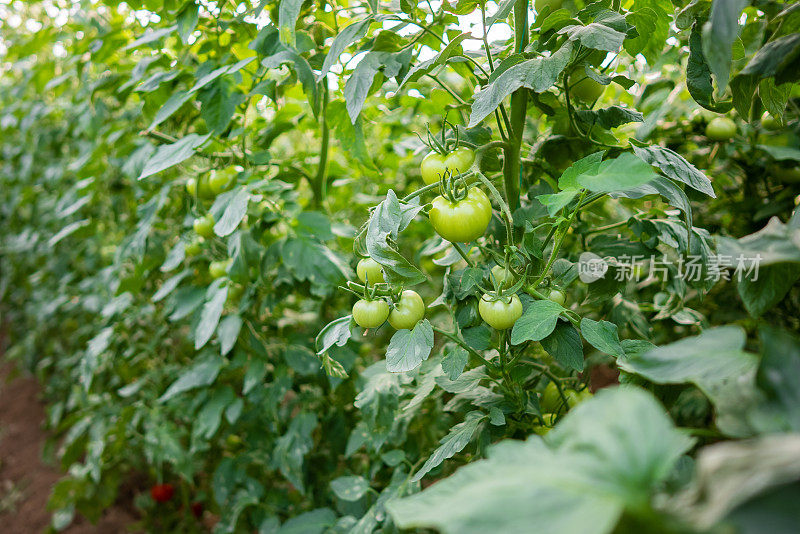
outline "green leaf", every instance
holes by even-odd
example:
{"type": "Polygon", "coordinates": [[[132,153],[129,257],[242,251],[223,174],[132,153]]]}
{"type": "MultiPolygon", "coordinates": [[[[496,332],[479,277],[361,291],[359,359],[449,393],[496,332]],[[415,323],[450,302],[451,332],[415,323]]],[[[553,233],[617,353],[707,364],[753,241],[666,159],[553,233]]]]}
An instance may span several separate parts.
{"type": "Polygon", "coordinates": [[[336,513],[332,510],[328,508],[319,508],[314,510],[300,514],[289,519],[285,522],[275,534],[322,534],[335,524],[336,520],[336,513]]]}
{"type": "Polygon", "coordinates": [[[218,219],[213,228],[215,234],[221,237],[227,236],[233,233],[247,213],[247,209],[251,194],[246,186],[241,186],[233,190],[226,192],[218,196],[211,210],[214,213],[222,212],[222,217],[218,219]]]}
{"type": "Polygon", "coordinates": [[[356,159],[369,169],[376,170],[371,154],[367,147],[363,131],[363,120],[359,117],[354,124],[349,119],[345,102],[340,100],[334,100],[329,103],[327,111],[328,123],[332,125],[334,134],[342,149],[347,155],[356,159]]]}
{"type": "Polygon", "coordinates": [[[731,103],[717,103],[714,98],[711,72],[703,52],[702,43],[702,36],[698,24],[694,24],[690,35],[689,44],[689,56],[687,64],[686,77],[687,88],[693,99],[704,108],[722,113],[730,109],[731,103]]]}
{"type": "Polygon", "coordinates": [[[223,357],[232,350],[238,338],[243,322],[241,317],[237,314],[227,316],[220,321],[217,331],[218,338],[220,343],[220,352],[223,357]]]}
{"type": "Polygon", "coordinates": [[[620,358],[625,355],[625,351],[620,343],[616,325],[606,321],[597,321],[584,317],[581,321],[580,325],[581,333],[586,341],[598,350],[607,354],[620,358]]]}
{"type": "Polygon", "coordinates": [[[573,369],[579,372],[584,371],[584,357],[582,343],[580,335],[576,329],[571,324],[565,323],[558,323],[552,333],[540,341],[542,346],[560,365],[567,369],[573,369]]]}
{"type": "Polygon", "coordinates": [[[303,469],[304,457],[312,448],[314,444],[312,434],[317,426],[317,418],[314,413],[302,412],[292,418],[286,433],[277,439],[275,447],[270,458],[272,467],[278,468],[288,481],[294,485],[302,494],[306,491],[303,478],[303,469]]]}
{"type": "Polygon", "coordinates": [[[369,52],[363,57],[345,83],[344,92],[347,110],[352,124],[355,124],[359,117],[362,108],[372,88],[374,79],[379,70],[382,70],[384,76],[390,78],[398,75],[403,67],[401,60],[403,53],[381,52],[369,52]]]}
{"type": "Polygon", "coordinates": [[[194,151],[209,139],[211,134],[201,136],[197,134],[190,134],[173,143],[159,146],[155,153],[148,159],[138,178],[140,180],[158,173],[182,162],[194,155],[194,151]]]}
{"type": "Polygon", "coordinates": [[[703,52],[710,70],[715,76],[720,94],[728,85],[732,59],[732,47],[734,42],[739,36],[740,30],[738,20],[744,7],[748,5],[748,0],[713,0],[708,22],[704,25],[702,37],[703,52]]]}
{"type": "Polygon", "coordinates": [[[342,476],[331,481],[330,486],[335,495],[340,499],[345,501],[352,502],[360,500],[370,489],[369,482],[361,476],[342,476]]]}
{"type": "Polygon", "coordinates": [[[584,47],[611,52],[615,52],[619,51],[623,44],[626,34],[601,23],[594,22],[584,26],[575,25],[564,27],[557,32],[560,34],[566,34],[571,41],[579,41],[584,47]]]}
{"type": "Polygon", "coordinates": [[[764,106],[774,117],[782,119],[792,88],[792,84],[787,83],[776,87],[774,78],[767,78],[760,81],[758,92],[764,106]]]}
{"type": "Polygon", "coordinates": [[[334,39],[326,56],[319,75],[316,80],[320,81],[327,75],[334,63],[338,61],[343,52],[351,45],[365,36],[368,29],[373,20],[372,16],[368,16],[364,20],[353,22],[341,30],[334,39]]]}
{"type": "Polygon", "coordinates": [[[602,192],[624,191],[647,183],[655,178],[656,174],[650,165],[630,153],[623,153],[616,158],[604,161],[598,166],[596,174],[583,174],[577,178],[578,184],[591,191],[602,192]]]}
{"type": "Polygon", "coordinates": [[[610,107],[597,110],[580,110],[575,113],[576,118],[580,121],[590,126],[597,125],[608,130],[631,122],[643,122],[643,115],[637,111],[614,105],[610,107]]]}
{"type": "Polygon", "coordinates": [[[411,482],[416,482],[420,480],[431,470],[440,465],[443,461],[452,457],[467,446],[478,428],[481,424],[487,418],[486,415],[478,411],[473,411],[466,414],[464,421],[454,426],[447,435],[440,441],[440,445],[428,459],[414,476],[411,482]]]}
{"type": "Polygon", "coordinates": [[[756,146],[761,150],[765,152],[773,159],[777,161],[795,161],[800,162],[800,150],[796,148],[787,146],[765,145],[761,144],[756,146]]]}
{"type": "Polygon", "coordinates": [[[319,333],[316,338],[315,343],[317,354],[321,355],[334,346],[344,346],[351,337],[352,315],[349,315],[335,320],[327,324],[319,333]]]}
{"type": "Polygon", "coordinates": [[[553,217],[562,209],[566,206],[577,196],[579,191],[576,189],[568,189],[552,194],[538,195],[536,198],[547,210],[549,216],[553,217]]]}
{"type": "Polygon", "coordinates": [[[406,372],[414,369],[427,359],[433,347],[433,329],[429,321],[423,319],[411,330],[399,330],[392,337],[387,348],[386,359],[386,369],[390,372],[406,372]]]}
{"type": "Polygon", "coordinates": [[[748,419],[755,428],[765,433],[793,431],[800,432],[800,339],[790,333],[772,327],[762,326],[759,336],[763,347],[763,354],[757,374],[757,382],[760,389],[766,397],[748,414],[748,419]]]}
{"type": "Polygon", "coordinates": [[[218,324],[227,298],[228,290],[228,285],[223,285],[219,284],[210,286],[206,297],[206,301],[201,312],[200,319],[195,330],[195,349],[198,350],[204,346],[210,339],[214,333],[218,324]]]}
{"type": "Polygon", "coordinates": [[[635,155],[647,163],[660,169],[665,175],[674,180],[685,184],[711,197],[716,198],[710,179],[680,155],[670,149],[656,145],[641,147],[632,144],[635,155]]]}
{"type": "Polygon", "coordinates": [[[783,262],[800,262],[800,228],[794,228],[788,224],[782,223],[777,217],[773,217],[763,229],[747,236],[737,239],[720,236],[717,237],[717,252],[720,257],[725,256],[731,258],[733,267],[737,267],[738,258],[742,257],[747,261],[746,266],[757,260],[760,267],[783,262]]]}
{"type": "Polygon", "coordinates": [[[559,188],[563,190],[572,189],[578,189],[578,178],[582,175],[586,174],[593,175],[598,172],[603,156],[603,152],[599,151],[590,154],[582,158],[574,163],[564,171],[558,182],[559,188]]]}
{"type": "Polygon", "coordinates": [[[427,281],[425,275],[402,255],[391,242],[397,242],[398,234],[404,230],[422,208],[421,205],[401,203],[397,198],[394,191],[390,189],[387,194],[385,199],[374,209],[369,219],[366,238],[366,246],[369,256],[382,266],[384,270],[386,281],[391,284],[402,284],[410,286],[427,281]]]}
{"type": "Polygon", "coordinates": [[[201,103],[201,115],[205,121],[208,128],[212,135],[217,135],[221,134],[226,130],[232,119],[237,107],[244,101],[244,95],[236,89],[231,90],[231,85],[225,78],[214,82],[211,86],[200,93],[198,99],[201,103]]]}
{"type": "Polygon", "coordinates": [[[753,57],[741,72],[742,75],[752,75],[760,79],[774,77],[776,85],[797,81],[800,77],[797,67],[797,60],[800,55],[800,33],[793,33],[778,38],[765,44],[753,57]]]}
{"type": "Polygon", "coordinates": [[[757,278],[744,276],[737,282],[737,289],[746,309],[751,316],[756,318],[762,315],[780,302],[800,277],[800,264],[786,263],[766,266],[760,269],[757,278]]]}
{"type": "Polygon", "coordinates": [[[487,459],[475,461],[461,468],[453,475],[414,495],[388,501],[387,509],[395,524],[402,529],[435,529],[445,534],[483,534],[488,531],[511,533],[529,532],[533,524],[538,532],[565,534],[608,534],[614,529],[625,507],[642,503],[642,496],[651,494],[667,476],[680,456],[692,446],[692,440],[676,430],[663,409],[650,394],[634,388],[602,389],[596,396],[572,409],[547,438],[549,447],[540,438],[532,437],[527,441],[505,440],[489,448],[487,459]]]}
{"type": "Polygon", "coordinates": [[[451,39],[448,43],[437,55],[430,59],[416,65],[411,68],[405,76],[399,86],[398,91],[407,83],[415,81],[424,75],[428,73],[438,66],[446,63],[449,58],[454,55],[462,53],[461,42],[472,36],[470,32],[464,32],[451,39]]]}
{"type": "Polygon", "coordinates": [[[158,302],[175,290],[182,280],[191,274],[191,270],[186,269],[164,281],[152,298],[153,302],[158,302]]]}
{"type": "Polygon", "coordinates": [[[496,109],[506,97],[523,86],[538,93],[544,92],[555,84],[559,75],[567,65],[571,57],[572,45],[565,44],[557,51],[550,56],[531,59],[510,67],[476,95],[472,107],[469,123],[469,127],[475,126],[496,109]]]}
{"type": "Polygon", "coordinates": [[[441,364],[443,370],[449,379],[452,381],[456,380],[462,373],[467,364],[468,364],[469,354],[463,347],[456,345],[449,345],[444,348],[441,364]]]}
{"type": "Polygon", "coordinates": [[[295,28],[304,0],[282,0],[279,2],[278,17],[278,24],[280,39],[283,43],[293,47],[295,46],[295,28]]]}
{"type": "Polygon", "coordinates": [[[199,6],[192,2],[186,2],[185,6],[180,11],[177,15],[177,29],[182,42],[187,45],[190,37],[197,25],[199,17],[199,6]]]}
{"type": "Polygon", "coordinates": [[[206,358],[197,362],[183,371],[175,382],[173,382],[159,399],[159,402],[165,402],[183,392],[199,387],[208,386],[214,382],[223,366],[224,362],[222,358],[214,356],[215,357],[206,358]]]}
{"type": "Polygon", "coordinates": [[[328,295],[341,283],[352,276],[352,270],[342,258],[323,244],[304,237],[288,238],[281,247],[281,259],[294,277],[299,281],[309,281],[312,285],[312,292],[317,295],[322,296],[328,295]]]}
{"type": "Polygon", "coordinates": [[[178,110],[185,103],[191,98],[192,94],[187,91],[177,91],[171,95],[169,99],[165,102],[156,114],[148,129],[152,130],[157,126],[163,122],[178,110]]]}
{"type": "Polygon", "coordinates": [[[552,333],[556,325],[560,314],[566,310],[558,303],[548,300],[538,300],[531,303],[527,308],[525,312],[517,321],[513,327],[510,341],[514,346],[530,340],[535,341],[540,341],[552,333]]]}

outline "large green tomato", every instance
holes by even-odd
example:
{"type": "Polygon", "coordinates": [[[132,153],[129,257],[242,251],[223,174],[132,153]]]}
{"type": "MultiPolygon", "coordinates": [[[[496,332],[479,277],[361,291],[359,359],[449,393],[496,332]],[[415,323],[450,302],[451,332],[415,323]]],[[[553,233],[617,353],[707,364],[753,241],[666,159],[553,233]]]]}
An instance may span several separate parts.
{"type": "Polygon", "coordinates": [[[497,330],[505,330],[511,328],[521,316],[523,311],[521,302],[517,295],[514,295],[509,298],[505,297],[493,301],[488,295],[484,295],[479,304],[479,312],[483,320],[493,328],[497,330]]]}
{"type": "Polygon", "coordinates": [[[512,272],[503,267],[499,265],[495,265],[491,270],[491,274],[494,279],[501,287],[506,288],[511,287],[514,283],[514,276],[512,272]]]}
{"type": "Polygon", "coordinates": [[[208,184],[211,191],[216,195],[217,195],[227,190],[232,185],[234,176],[229,171],[220,171],[212,170],[208,180],[208,184]]]}
{"type": "Polygon", "coordinates": [[[587,76],[570,86],[570,95],[584,102],[593,102],[599,98],[603,93],[606,87],[587,76]]]}
{"type": "Polygon", "coordinates": [[[551,13],[561,8],[564,0],[535,0],[534,5],[536,13],[541,13],[544,11],[545,7],[549,7],[551,13]]]}
{"type": "Polygon", "coordinates": [[[424,318],[425,312],[425,306],[423,300],[417,292],[410,290],[405,290],[402,294],[400,300],[396,303],[395,307],[391,312],[388,318],[390,325],[397,330],[410,329],[414,327],[418,322],[424,318]]]}
{"type": "Polygon", "coordinates": [[[737,130],[736,124],[730,119],[726,117],[716,117],[710,121],[706,127],[706,136],[711,139],[717,141],[724,141],[729,140],[736,134],[737,130]]]}
{"type": "Polygon", "coordinates": [[[220,278],[226,275],[229,268],[232,262],[231,258],[226,260],[216,261],[211,262],[209,266],[209,273],[211,277],[215,279],[220,278]]]}
{"type": "Polygon", "coordinates": [[[564,292],[558,289],[551,289],[548,295],[548,299],[559,304],[563,307],[566,301],[566,296],[564,292]]]}
{"type": "Polygon", "coordinates": [[[441,176],[445,173],[446,168],[445,160],[445,156],[435,152],[431,152],[423,158],[420,169],[423,180],[426,185],[429,185],[438,182],[441,176]]]}
{"type": "Polygon", "coordinates": [[[215,221],[213,217],[210,213],[203,216],[195,219],[193,225],[194,231],[200,236],[206,238],[213,236],[213,229],[215,221]]]}
{"type": "Polygon", "coordinates": [[[454,174],[458,174],[466,172],[471,168],[475,160],[475,154],[472,149],[465,147],[459,147],[447,155],[445,159],[445,166],[454,174]]]}
{"type": "Polygon", "coordinates": [[[468,192],[465,198],[454,203],[442,196],[437,196],[432,203],[432,207],[429,212],[429,217],[434,230],[443,238],[451,242],[467,242],[472,241],[483,235],[491,220],[492,214],[491,204],[486,194],[477,187],[473,187],[468,192]]]}
{"type": "Polygon", "coordinates": [[[376,328],[382,325],[388,318],[390,311],[389,305],[384,300],[374,300],[370,301],[363,299],[356,302],[352,309],[353,318],[359,326],[366,329],[371,328],[376,328]]]}
{"type": "Polygon", "coordinates": [[[359,279],[366,284],[369,280],[369,285],[385,282],[384,274],[380,264],[371,258],[364,258],[358,262],[356,270],[359,279]]]}

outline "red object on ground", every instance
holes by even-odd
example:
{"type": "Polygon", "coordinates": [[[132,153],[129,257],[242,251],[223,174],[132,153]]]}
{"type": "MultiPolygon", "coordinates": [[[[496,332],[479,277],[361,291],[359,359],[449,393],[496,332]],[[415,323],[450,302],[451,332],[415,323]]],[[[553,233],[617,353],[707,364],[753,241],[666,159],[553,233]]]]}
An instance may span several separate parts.
{"type": "Polygon", "coordinates": [[[167,502],[172,499],[175,491],[174,485],[167,483],[152,486],[150,491],[152,497],[155,501],[160,503],[167,502]]]}

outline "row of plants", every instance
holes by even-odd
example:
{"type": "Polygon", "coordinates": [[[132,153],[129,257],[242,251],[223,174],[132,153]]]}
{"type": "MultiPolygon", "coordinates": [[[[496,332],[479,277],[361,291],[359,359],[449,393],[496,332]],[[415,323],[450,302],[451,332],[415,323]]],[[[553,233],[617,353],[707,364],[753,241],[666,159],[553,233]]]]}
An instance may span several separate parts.
{"type": "Polygon", "coordinates": [[[0,217],[0,312],[10,343],[5,355],[36,374],[45,390],[50,446],[65,473],[50,496],[53,530],[65,529],[78,513],[94,521],[122,495],[132,492],[147,532],[365,533],[433,529],[443,532],[732,532],[795,531],[800,473],[800,214],[800,90],[800,7],[780,1],[528,0],[341,4],[327,1],[225,2],[145,0],[122,3],[29,2],[0,5],[0,217]]]}

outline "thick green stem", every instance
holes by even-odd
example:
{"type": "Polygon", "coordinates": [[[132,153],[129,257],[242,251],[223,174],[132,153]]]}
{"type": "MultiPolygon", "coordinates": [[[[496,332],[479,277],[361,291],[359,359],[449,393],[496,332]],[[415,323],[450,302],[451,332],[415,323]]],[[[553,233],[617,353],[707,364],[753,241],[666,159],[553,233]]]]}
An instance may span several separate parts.
{"type": "MultiPolygon", "coordinates": [[[[511,129],[508,133],[509,139],[508,147],[504,150],[504,180],[506,199],[512,212],[518,208],[520,203],[520,151],[524,131],[527,108],[527,93],[528,89],[523,87],[511,94],[511,113],[510,122],[511,129]]],[[[528,0],[517,0],[514,6],[515,44],[515,53],[522,53],[528,43],[528,0]]]]}
{"type": "Polygon", "coordinates": [[[327,115],[328,95],[327,80],[323,80],[322,85],[322,103],[320,116],[321,134],[322,137],[320,151],[320,158],[317,172],[312,183],[313,187],[313,198],[315,207],[320,207],[325,200],[326,192],[327,170],[327,164],[329,152],[329,140],[330,134],[329,127],[327,123],[327,115]]]}

